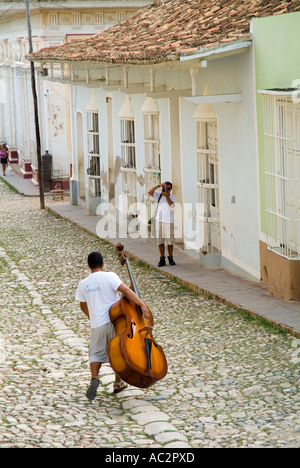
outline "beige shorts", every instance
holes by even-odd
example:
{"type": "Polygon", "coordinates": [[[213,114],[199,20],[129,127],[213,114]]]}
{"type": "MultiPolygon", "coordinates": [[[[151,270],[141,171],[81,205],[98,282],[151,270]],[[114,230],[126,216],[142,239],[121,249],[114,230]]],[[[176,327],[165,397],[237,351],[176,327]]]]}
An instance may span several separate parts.
{"type": "Polygon", "coordinates": [[[108,353],[108,348],[110,340],[115,336],[115,330],[113,325],[110,321],[109,323],[91,330],[90,344],[89,353],[89,361],[90,363],[94,362],[98,362],[103,363],[109,362],[108,353]]]}
{"type": "Polygon", "coordinates": [[[161,245],[165,243],[165,241],[167,245],[173,245],[174,241],[174,224],[172,223],[157,222],[156,227],[156,231],[157,245],[161,245]]]}

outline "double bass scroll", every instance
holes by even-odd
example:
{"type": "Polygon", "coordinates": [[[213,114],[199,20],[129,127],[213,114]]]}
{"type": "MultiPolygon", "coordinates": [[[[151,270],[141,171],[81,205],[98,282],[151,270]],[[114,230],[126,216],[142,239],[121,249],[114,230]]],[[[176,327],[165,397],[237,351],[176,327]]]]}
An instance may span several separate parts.
{"type": "MultiPolygon", "coordinates": [[[[116,373],[127,383],[138,388],[147,388],[166,376],[168,368],[166,358],[162,347],[157,343],[153,337],[154,318],[150,312],[150,318],[145,318],[139,306],[138,306],[125,297],[123,297],[110,308],[109,315],[115,329],[115,337],[110,341],[109,348],[109,358],[111,366],[116,373]]],[[[126,265],[131,285],[131,289],[141,298],[128,261],[123,251],[124,245],[118,243],[116,250],[122,265],[126,265]]]]}

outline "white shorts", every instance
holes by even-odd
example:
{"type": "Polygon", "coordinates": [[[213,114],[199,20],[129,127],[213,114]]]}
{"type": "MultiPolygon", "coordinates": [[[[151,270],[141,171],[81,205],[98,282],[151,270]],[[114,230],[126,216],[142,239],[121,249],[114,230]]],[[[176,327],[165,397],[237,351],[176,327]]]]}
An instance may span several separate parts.
{"type": "Polygon", "coordinates": [[[110,340],[115,336],[115,330],[113,325],[110,321],[109,323],[91,330],[90,344],[89,353],[89,361],[90,363],[94,362],[98,362],[103,363],[109,362],[108,353],[108,348],[110,340]]]}
{"type": "Polygon", "coordinates": [[[161,245],[165,243],[166,240],[167,245],[173,245],[174,241],[174,224],[172,223],[157,222],[156,227],[156,229],[157,245],[161,245]]]}

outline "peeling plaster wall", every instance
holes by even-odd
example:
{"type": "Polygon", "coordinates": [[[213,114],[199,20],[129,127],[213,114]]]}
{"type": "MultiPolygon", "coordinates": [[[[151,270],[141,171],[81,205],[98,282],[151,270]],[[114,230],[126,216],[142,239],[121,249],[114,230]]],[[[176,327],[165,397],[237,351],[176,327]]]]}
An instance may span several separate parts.
{"type": "Polygon", "coordinates": [[[70,172],[71,156],[70,133],[70,124],[69,95],[67,86],[63,84],[45,82],[47,83],[43,83],[44,97],[43,102],[44,110],[41,114],[44,121],[44,128],[42,128],[43,140],[43,146],[42,150],[43,154],[47,149],[53,157],[53,169],[62,171],[64,176],[68,177],[70,172]]]}
{"type": "MultiPolygon", "coordinates": [[[[220,197],[222,250],[218,266],[224,267],[233,272],[259,281],[259,220],[258,197],[253,73],[251,52],[208,62],[208,68],[199,71],[196,84],[198,94],[202,95],[207,82],[211,95],[238,93],[242,93],[242,103],[223,103],[214,105],[218,121],[220,172],[220,197]]],[[[177,180],[173,192],[182,203],[190,203],[194,211],[197,200],[197,165],[196,148],[197,144],[196,123],[194,116],[196,105],[186,101],[184,97],[179,98],[178,105],[170,106],[170,101],[167,97],[157,99],[160,114],[161,160],[162,180],[177,180]],[[177,125],[173,113],[179,109],[179,134],[175,134],[171,127],[177,125]],[[174,156],[174,140],[175,136],[179,147],[180,165],[174,156]]],[[[97,206],[101,201],[110,201],[114,203],[118,214],[122,204],[121,143],[119,115],[127,95],[123,92],[78,86],[73,97],[73,105],[83,113],[83,134],[86,135],[86,108],[93,92],[99,110],[102,193],[101,199],[90,199],[88,191],[88,179],[86,175],[86,201],[88,208],[95,212],[97,206]],[[108,146],[108,125],[112,126],[113,168],[113,187],[109,173],[108,146]],[[106,97],[110,98],[111,114],[108,121],[106,97]],[[111,199],[112,192],[116,197],[111,199]]],[[[135,121],[137,192],[137,202],[143,202],[145,197],[144,174],[145,159],[144,148],[144,127],[141,109],[147,97],[145,93],[131,94],[131,103],[135,121]]],[[[189,72],[183,71],[181,76],[175,71],[164,74],[164,83],[167,88],[179,83],[187,89],[189,72]]],[[[190,253],[200,259],[199,246],[193,240],[184,238],[185,247],[191,247],[190,253]]],[[[145,77],[139,69],[136,77],[131,69],[130,73],[131,79],[136,83],[147,79],[149,73],[145,67],[145,77]]],[[[114,69],[114,79],[122,79],[122,69],[114,69]]],[[[86,141],[84,141],[85,160],[86,168],[88,163],[86,141]]],[[[159,82],[163,79],[160,75],[159,82]]],[[[125,223],[125,218],[120,221],[125,223]]]]}

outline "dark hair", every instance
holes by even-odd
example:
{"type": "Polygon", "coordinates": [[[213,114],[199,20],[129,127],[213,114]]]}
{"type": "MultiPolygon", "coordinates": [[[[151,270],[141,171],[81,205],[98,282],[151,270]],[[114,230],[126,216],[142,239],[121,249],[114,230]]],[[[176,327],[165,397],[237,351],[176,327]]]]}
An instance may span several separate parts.
{"type": "Polygon", "coordinates": [[[103,257],[100,252],[93,252],[89,254],[88,259],[88,263],[89,267],[93,269],[98,268],[102,268],[103,264],[103,257]]]}
{"type": "Polygon", "coordinates": [[[172,189],[172,183],[168,181],[166,181],[165,184],[171,186],[172,189]]]}

